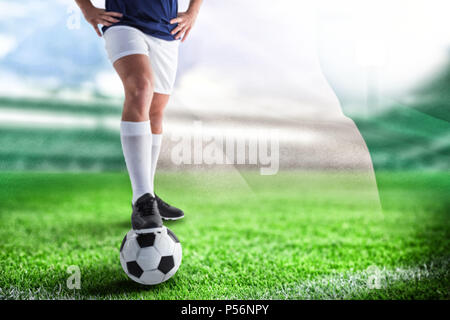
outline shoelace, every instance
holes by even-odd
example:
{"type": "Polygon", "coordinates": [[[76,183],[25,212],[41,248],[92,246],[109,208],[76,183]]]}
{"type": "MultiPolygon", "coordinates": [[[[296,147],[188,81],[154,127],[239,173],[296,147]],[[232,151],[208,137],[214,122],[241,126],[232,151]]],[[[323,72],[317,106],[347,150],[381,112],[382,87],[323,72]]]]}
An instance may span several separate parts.
{"type": "Polygon", "coordinates": [[[138,206],[139,211],[142,212],[142,215],[146,216],[155,214],[154,213],[153,210],[152,202],[148,201],[150,202],[147,202],[143,203],[138,206]]]}

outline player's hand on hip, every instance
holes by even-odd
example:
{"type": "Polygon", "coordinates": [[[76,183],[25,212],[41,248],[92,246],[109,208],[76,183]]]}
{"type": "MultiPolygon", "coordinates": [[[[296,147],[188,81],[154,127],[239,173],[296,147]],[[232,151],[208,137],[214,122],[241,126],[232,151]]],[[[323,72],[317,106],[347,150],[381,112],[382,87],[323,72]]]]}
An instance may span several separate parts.
{"type": "Polygon", "coordinates": [[[189,34],[194,24],[197,17],[197,13],[188,11],[186,12],[182,12],[178,14],[177,18],[172,19],[169,23],[174,24],[178,23],[177,27],[174,28],[171,33],[177,40],[181,38],[182,38],[181,42],[184,42],[189,34]]]}
{"type": "Polygon", "coordinates": [[[85,18],[89,24],[91,24],[100,38],[102,35],[98,26],[100,24],[108,27],[115,23],[121,21],[117,18],[121,18],[123,16],[122,13],[116,12],[106,11],[103,9],[97,8],[93,6],[83,12],[85,18]]]}

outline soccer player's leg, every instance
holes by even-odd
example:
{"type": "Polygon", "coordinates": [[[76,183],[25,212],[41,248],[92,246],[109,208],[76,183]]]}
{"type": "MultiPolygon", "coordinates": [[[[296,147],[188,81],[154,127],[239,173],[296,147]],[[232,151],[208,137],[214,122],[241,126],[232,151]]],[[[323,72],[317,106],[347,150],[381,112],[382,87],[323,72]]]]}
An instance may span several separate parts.
{"type": "MultiPolygon", "coordinates": [[[[154,94],[150,108],[150,119],[152,130],[152,171],[151,182],[152,188],[154,183],[154,178],[162,140],[162,130],[163,115],[173,89],[176,76],[178,61],[178,57],[179,41],[167,41],[148,36],[146,36],[146,40],[149,47],[149,57],[154,77],[154,94]]],[[[176,220],[184,217],[183,211],[168,204],[155,194],[159,210],[163,219],[168,220],[176,220]]]]}
{"type": "MultiPolygon", "coordinates": [[[[150,108],[150,119],[152,135],[152,144],[151,175],[151,186],[154,191],[154,179],[162,142],[162,127],[164,110],[168,103],[170,95],[157,93],[155,91],[150,108]]],[[[155,194],[155,196],[158,206],[158,208],[162,218],[166,220],[177,220],[183,218],[184,214],[182,210],[170,205],[155,194]]]]}
{"type": "Polygon", "coordinates": [[[125,99],[120,130],[122,147],[128,172],[131,182],[133,192],[132,209],[132,227],[138,233],[153,232],[162,228],[162,222],[158,207],[150,181],[151,177],[151,148],[152,138],[150,130],[149,113],[149,108],[153,95],[152,70],[147,56],[142,54],[133,54],[121,58],[114,62],[114,67],[122,81],[125,92],[125,99]]]}

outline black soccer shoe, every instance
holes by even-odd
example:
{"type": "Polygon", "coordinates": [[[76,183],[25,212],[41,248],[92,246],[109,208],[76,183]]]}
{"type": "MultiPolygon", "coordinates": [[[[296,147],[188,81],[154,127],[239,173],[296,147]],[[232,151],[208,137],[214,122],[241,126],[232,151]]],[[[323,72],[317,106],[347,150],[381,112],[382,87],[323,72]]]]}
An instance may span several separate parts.
{"type": "Polygon", "coordinates": [[[137,233],[147,233],[159,231],[163,228],[163,223],[158,209],[158,205],[156,200],[150,193],[146,193],[139,198],[132,207],[133,210],[131,218],[132,226],[133,230],[137,233]]]}
{"type": "Polygon", "coordinates": [[[159,211],[161,216],[163,220],[176,220],[180,219],[184,217],[184,213],[182,210],[170,205],[164,201],[155,194],[156,202],[157,202],[159,211]]]}

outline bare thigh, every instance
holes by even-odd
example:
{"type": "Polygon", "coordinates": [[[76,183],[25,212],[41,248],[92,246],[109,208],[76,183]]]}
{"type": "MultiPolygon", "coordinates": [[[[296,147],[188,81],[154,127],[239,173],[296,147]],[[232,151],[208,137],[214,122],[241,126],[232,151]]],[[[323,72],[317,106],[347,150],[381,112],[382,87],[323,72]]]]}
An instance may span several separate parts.
{"type": "Polygon", "coordinates": [[[149,121],[149,111],[153,96],[153,76],[148,56],[140,54],[138,54],[122,57],[114,63],[114,67],[120,78],[124,87],[125,95],[124,110],[123,108],[122,119],[124,121],[149,121]]]}

